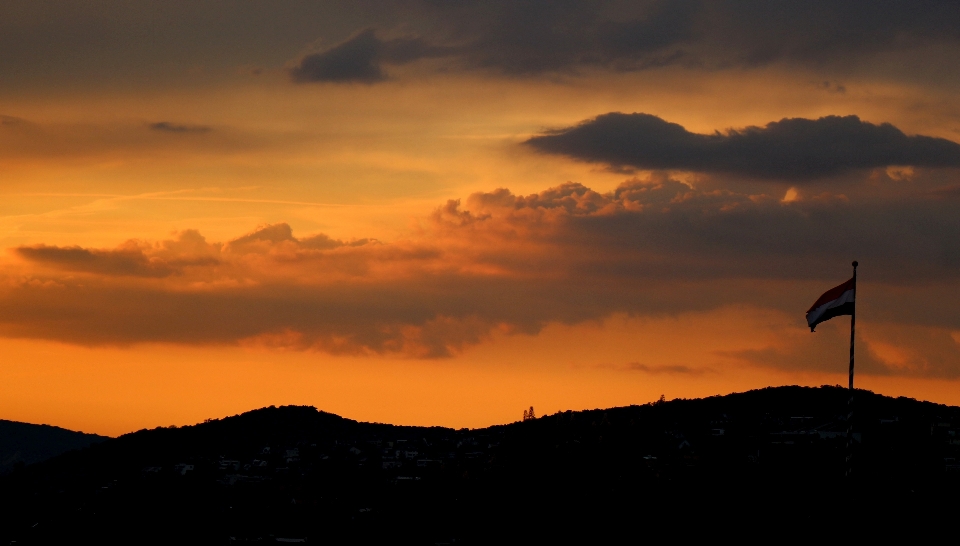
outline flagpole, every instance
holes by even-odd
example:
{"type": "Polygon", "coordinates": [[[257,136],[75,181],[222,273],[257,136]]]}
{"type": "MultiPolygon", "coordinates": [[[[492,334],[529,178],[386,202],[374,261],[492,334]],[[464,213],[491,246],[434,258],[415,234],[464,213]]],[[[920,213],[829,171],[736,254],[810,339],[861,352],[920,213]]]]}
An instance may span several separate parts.
{"type": "Polygon", "coordinates": [[[854,406],[854,359],[855,337],[856,299],[857,261],[853,261],[853,297],[854,303],[851,315],[851,319],[849,371],[849,392],[847,422],[847,450],[846,463],[847,461],[846,475],[849,479],[852,473],[853,445],[853,435],[852,437],[854,406]]]}

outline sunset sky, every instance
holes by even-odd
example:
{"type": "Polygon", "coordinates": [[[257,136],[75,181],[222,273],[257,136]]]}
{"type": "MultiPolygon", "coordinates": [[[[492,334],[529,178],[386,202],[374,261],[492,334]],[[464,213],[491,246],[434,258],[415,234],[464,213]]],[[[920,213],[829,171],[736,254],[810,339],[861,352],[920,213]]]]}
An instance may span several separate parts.
{"type": "Polygon", "coordinates": [[[951,1],[425,1],[13,0],[0,3],[0,417],[113,435],[148,427],[189,424],[269,405],[307,404],[354,419],[405,424],[475,427],[514,421],[532,404],[539,414],[719,394],[781,384],[846,384],[849,319],[837,318],[809,332],[803,314],[822,292],[850,278],[852,260],[859,260],[857,386],[886,394],[960,405],[960,5],[951,1]]]}

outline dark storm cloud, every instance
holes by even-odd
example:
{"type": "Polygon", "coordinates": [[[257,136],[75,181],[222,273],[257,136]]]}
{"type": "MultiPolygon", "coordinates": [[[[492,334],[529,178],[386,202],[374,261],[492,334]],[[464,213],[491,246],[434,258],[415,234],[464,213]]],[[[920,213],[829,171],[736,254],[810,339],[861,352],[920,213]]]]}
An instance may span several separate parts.
{"type": "Polygon", "coordinates": [[[632,5],[609,2],[586,2],[570,1],[544,2],[527,0],[468,3],[432,3],[454,39],[462,43],[462,61],[469,66],[498,69],[511,74],[533,74],[550,71],[563,71],[583,66],[603,66],[623,70],[639,69],[677,62],[687,57],[675,47],[696,37],[694,27],[698,2],[687,0],[664,2],[646,2],[632,5]]]}
{"type": "Polygon", "coordinates": [[[314,82],[354,82],[373,83],[385,79],[385,75],[379,66],[383,42],[378,39],[372,30],[367,30],[346,41],[323,52],[306,56],[300,60],[299,64],[290,70],[291,78],[297,83],[314,82]]]}
{"type": "Polygon", "coordinates": [[[762,178],[787,179],[810,179],[839,174],[847,171],[897,165],[929,167],[960,167],[960,144],[944,139],[925,136],[908,136],[891,124],[876,125],[862,121],[856,116],[830,116],[817,119],[788,118],[759,127],[728,130],[724,133],[700,134],[689,132],[683,127],[649,114],[608,113],[574,126],[531,138],[525,143],[541,152],[558,154],[584,161],[606,163],[615,168],[665,169],[725,173],[762,178]]]}
{"type": "Polygon", "coordinates": [[[704,3],[702,15],[712,18],[715,23],[705,40],[724,47],[739,60],[747,64],[764,64],[781,60],[822,64],[847,60],[852,56],[870,55],[893,50],[907,50],[914,47],[944,42],[956,43],[960,36],[960,5],[950,0],[884,0],[880,1],[858,0],[823,1],[791,0],[779,2],[765,2],[761,0],[727,0],[719,2],[704,3]]]}
{"type": "Polygon", "coordinates": [[[209,132],[213,129],[207,126],[197,125],[180,124],[164,121],[149,124],[149,129],[156,131],[174,133],[204,133],[209,132]]]}
{"type": "Polygon", "coordinates": [[[382,40],[372,28],[361,31],[351,38],[322,52],[305,56],[289,71],[294,82],[352,82],[375,83],[386,79],[385,66],[402,64],[426,58],[447,57],[461,68],[493,69],[516,75],[529,75],[553,71],[565,71],[582,66],[604,66],[622,70],[631,70],[676,63],[687,58],[683,52],[668,49],[691,36],[693,1],[655,2],[641,8],[641,15],[624,20],[608,19],[604,16],[607,9],[604,2],[557,2],[519,1],[511,2],[411,3],[419,6],[421,15],[436,22],[430,39],[419,37],[382,40]]]}
{"type": "MultiPolygon", "coordinates": [[[[781,2],[670,0],[652,0],[641,2],[583,1],[496,0],[481,2],[409,2],[400,20],[421,22],[421,37],[405,39],[402,46],[406,53],[402,59],[385,53],[402,45],[378,39],[372,28],[324,52],[304,57],[291,73],[295,81],[356,81],[374,83],[385,79],[384,66],[426,57],[450,56],[450,67],[490,69],[513,75],[571,72],[596,66],[617,71],[633,71],[670,65],[713,68],[748,67],[780,62],[819,65],[854,62],[890,51],[904,51],[939,43],[956,43],[960,38],[960,5],[949,1],[887,2],[844,1],[832,2],[785,1],[781,2]]],[[[843,92],[843,85],[827,85],[830,91],[843,92]]]]}
{"type": "MultiPolygon", "coordinates": [[[[693,0],[556,0],[487,0],[483,1],[393,0],[242,2],[168,0],[145,9],[138,3],[104,0],[89,5],[39,0],[4,4],[0,8],[0,85],[15,88],[29,81],[50,85],[66,81],[102,84],[104,79],[130,81],[132,76],[150,82],[201,77],[182,68],[195,65],[235,69],[239,66],[279,66],[300,48],[318,38],[342,45],[301,59],[291,74],[299,81],[381,82],[386,65],[441,55],[450,56],[445,70],[482,68],[509,74],[532,75],[597,67],[613,70],[638,70],[672,64],[713,68],[756,66],[779,62],[852,67],[885,52],[911,51],[938,44],[956,44],[960,38],[960,5],[950,0],[882,1],[850,0],[825,1],[693,0]],[[410,37],[398,41],[387,38],[399,28],[410,37]]],[[[920,52],[914,58],[925,62],[904,64],[900,69],[922,71],[931,66],[934,75],[958,66],[956,54],[920,52]]]]}
{"type": "Polygon", "coordinates": [[[955,42],[960,38],[960,4],[946,0],[872,2],[861,0],[842,0],[833,2],[725,0],[718,1],[682,0],[564,2],[518,1],[428,3],[460,40],[467,40],[464,55],[468,64],[496,67],[510,73],[534,73],[598,65],[619,70],[633,70],[678,63],[716,67],[761,65],[781,61],[822,64],[893,50],[903,50],[932,43],[955,42]]]}
{"type": "Polygon", "coordinates": [[[373,29],[366,29],[349,39],[322,52],[303,57],[296,66],[288,70],[292,80],[298,83],[319,82],[346,82],[375,83],[386,79],[386,75],[382,68],[382,64],[402,64],[424,58],[444,55],[445,51],[441,48],[429,46],[419,38],[399,38],[383,40],[378,37],[373,29]]]}

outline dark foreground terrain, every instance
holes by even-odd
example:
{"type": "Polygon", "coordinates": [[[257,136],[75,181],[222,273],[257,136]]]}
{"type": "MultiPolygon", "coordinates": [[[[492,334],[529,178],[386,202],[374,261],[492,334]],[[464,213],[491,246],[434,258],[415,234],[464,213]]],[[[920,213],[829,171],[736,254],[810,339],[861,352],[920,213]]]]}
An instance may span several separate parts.
{"type": "Polygon", "coordinates": [[[40,425],[4,420],[0,420],[0,475],[7,474],[21,467],[48,459],[69,451],[83,448],[108,439],[107,437],[83,433],[47,425],[40,425]]]}
{"type": "Polygon", "coordinates": [[[705,537],[769,541],[796,538],[939,533],[955,537],[960,514],[960,408],[857,391],[854,476],[845,479],[847,390],[836,387],[780,387],[696,400],[678,400],[612,409],[562,413],[516,423],[476,430],[393,426],[352,421],[308,407],[270,407],[189,427],[143,430],[26,467],[0,479],[0,538],[20,544],[46,543],[212,544],[298,542],[329,544],[647,543],[705,537]]]}

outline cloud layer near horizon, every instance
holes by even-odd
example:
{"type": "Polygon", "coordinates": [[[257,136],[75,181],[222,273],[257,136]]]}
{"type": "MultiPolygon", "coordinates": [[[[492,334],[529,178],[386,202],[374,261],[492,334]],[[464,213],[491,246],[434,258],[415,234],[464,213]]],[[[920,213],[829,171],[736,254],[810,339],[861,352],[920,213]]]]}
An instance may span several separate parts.
{"type": "Polygon", "coordinates": [[[710,134],[697,134],[653,115],[641,113],[608,113],[572,126],[530,138],[525,144],[541,152],[557,154],[584,161],[606,163],[615,168],[662,169],[720,173],[767,179],[807,180],[845,173],[852,170],[891,166],[960,167],[960,144],[944,139],[918,135],[909,137],[888,122],[877,125],[860,120],[857,116],[828,116],[815,119],[787,118],[769,123],[762,127],[749,127],[710,134]]]}
{"type": "MultiPolygon", "coordinates": [[[[534,334],[549,323],[578,323],[624,313],[635,316],[660,316],[717,309],[732,305],[771,309],[797,318],[797,330],[802,331],[802,311],[821,291],[844,279],[852,256],[863,263],[868,320],[937,330],[947,337],[960,327],[960,319],[949,304],[960,279],[960,225],[953,202],[924,192],[895,203],[866,196],[820,195],[785,202],[770,196],[696,189],[663,175],[623,182],[615,191],[601,194],[574,182],[522,197],[504,189],[474,194],[464,203],[452,200],[421,221],[419,229],[400,241],[336,240],[323,235],[297,238],[287,224],[269,225],[223,244],[207,242],[197,231],[183,231],[173,239],[156,243],[132,241],[112,250],[36,245],[12,249],[23,265],[6,272],[0,292],[0,335],[51,339],[84,344],[123,344],[145,342],[250,344],[351,354],[395,354],[416,357],[445,357],[488,339],[493,331],[534,334]]],[[[918,364],[892,371],[877,363],[877,373],[960,375],[960,363],[940,354],[941,365],[928,369],[918,364]]],[[[788,345],[767,351],[724,355],[754,364],[779,366],[770,355],[780,355],[788,367],[797,365],[788,345]]]]}

